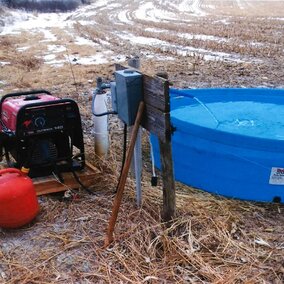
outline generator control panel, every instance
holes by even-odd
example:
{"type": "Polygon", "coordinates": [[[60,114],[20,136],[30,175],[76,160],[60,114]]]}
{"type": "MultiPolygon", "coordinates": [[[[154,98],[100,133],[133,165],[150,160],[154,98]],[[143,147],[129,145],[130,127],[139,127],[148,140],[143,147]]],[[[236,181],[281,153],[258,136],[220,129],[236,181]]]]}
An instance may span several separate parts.
{"type": "Polygon", "coordinates": [[[42,133],[53,132],[67,129],[69,124],[67,123],[69,122],[68,118],[74,111],[70,102],[66,102],[56,105],[48,105],[41,107],[36,108],[32,107],[25,108],[24,111],[19,112],[18,116],[17,135],[23,136],[36,135],[42,133]]]}

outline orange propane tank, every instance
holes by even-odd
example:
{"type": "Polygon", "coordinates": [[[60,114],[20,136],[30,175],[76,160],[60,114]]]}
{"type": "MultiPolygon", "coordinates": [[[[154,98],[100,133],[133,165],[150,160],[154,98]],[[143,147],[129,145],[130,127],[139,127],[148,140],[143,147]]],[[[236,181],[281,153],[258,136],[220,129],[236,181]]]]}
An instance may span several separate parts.
{"type": "Polygon", "coordinates": [[[39,206],[32,180],[19,170],[14,168],[8,168],[0,171],[0,227],[5,228],[17,228],[27,224],[34,219],[37,214],[39,210],[39,206]]]}

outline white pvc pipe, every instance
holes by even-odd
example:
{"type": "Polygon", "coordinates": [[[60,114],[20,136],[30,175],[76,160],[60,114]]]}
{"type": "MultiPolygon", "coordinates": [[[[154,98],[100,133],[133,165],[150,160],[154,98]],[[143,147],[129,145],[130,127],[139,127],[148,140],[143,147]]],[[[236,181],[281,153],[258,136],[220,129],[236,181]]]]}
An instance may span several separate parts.
{"type": "Polygon", "coordinates": [[[141,207],[142,203],[142,190],[141,186],[142,172],[142,129],[140,126],[137,135],[137,137],[134,150],[134,168],[135,172],[136,188],[136,194],[137,206],[140,207],[141,207]]]}
{"type": "MultiPolygon", "coordinates": [[[[141,208],[142,202],[142,187],[141,183],[142,177],[142,129],[140,126],[139,128],[135,145],[134,151],[134,155],[131,168],[134,169],[136,184],[136,198],[137,206],[141,208]]],[[[140,60],[138,56],[133,57],[128,60],[128,65],[133,68],[140,69],[140,60]]]]}
{"type": "MultiPolygon", "coordinates": [[[[95,146],[95,151],[96,155],[102,158],[106,157],[109,147],[109,142],[108,121],[108,117],[106,114],[105,116],[101,116],[99,117],[93,116],[93,120],[94,126],[93,130],[95,146]]],[[[107,112],[107,97],[106,93],[102,93],[104,94],[97,94],[94,103],[93,109],[95,113],[102,113],[107,112]]]]}

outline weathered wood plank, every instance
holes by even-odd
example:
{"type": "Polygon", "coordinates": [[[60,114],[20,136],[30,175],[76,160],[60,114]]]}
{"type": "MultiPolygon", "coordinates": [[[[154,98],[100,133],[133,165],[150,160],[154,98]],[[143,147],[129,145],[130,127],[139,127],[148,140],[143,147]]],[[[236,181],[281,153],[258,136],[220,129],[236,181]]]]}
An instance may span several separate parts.
{"type": "Polygon", "coordinates": [[[143,79],[143,85],[144,89],[143,91],[144,99],[145,103],[154,107],[162,111],[163,112],[168,112],[170,111],[169,90],[169,82],[166,80],[160,77],[152,77],[144,74],[143,79]]]}
{"type": "Polygon", "coordinates": [[[150,132],[156,135],[160,139],[164,142],[171,139],[170,115],[170,113],[164,113],[161,111],[149,105],[146,105],[145,108],[143,119],[141,125],[150,132]]]}

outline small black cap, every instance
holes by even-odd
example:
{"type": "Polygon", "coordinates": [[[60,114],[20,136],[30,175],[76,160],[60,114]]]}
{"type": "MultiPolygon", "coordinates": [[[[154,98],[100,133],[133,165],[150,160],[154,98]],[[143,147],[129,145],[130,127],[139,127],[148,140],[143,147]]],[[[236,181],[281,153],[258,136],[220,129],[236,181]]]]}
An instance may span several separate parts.
{"type": "Polygon", "coordinates": [[[151,181],[151,186],[157,186],[158,181],[158,177],[156,176],[152,176],[151,181]]]}

